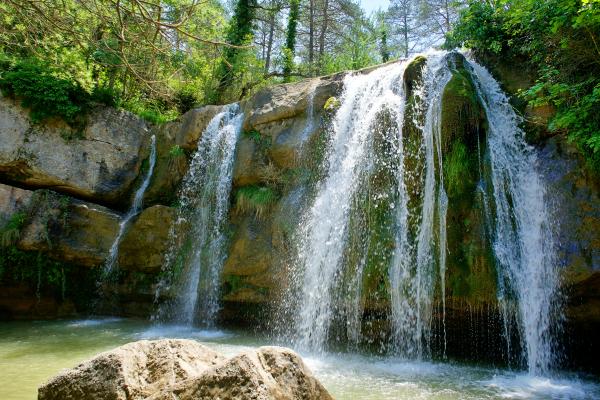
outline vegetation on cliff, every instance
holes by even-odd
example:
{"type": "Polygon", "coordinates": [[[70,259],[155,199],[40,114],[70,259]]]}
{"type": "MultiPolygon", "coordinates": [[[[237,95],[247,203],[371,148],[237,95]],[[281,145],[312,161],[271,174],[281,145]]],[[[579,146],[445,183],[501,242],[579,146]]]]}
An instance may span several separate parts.
{"type": "Polygon", "coordinates": [[[519,94],[533,107],[549,106],[556,111],[547,124],[550,131],[560,133],[565,132],[587,157],[590,164],[596,171],[600,171],[600,115],[597,111],[600,107],[600,0],[550,0],[546,1],[524,0],[505,0],[497,2],[484,2],[472,0],[461,13],[459,21],[447,38],[446,46],[450,48],[462,45],[473,49],[484,59],[511,59],[515,63],[514,68],[532,68],[537,75],[535,84],[519,94]]]}

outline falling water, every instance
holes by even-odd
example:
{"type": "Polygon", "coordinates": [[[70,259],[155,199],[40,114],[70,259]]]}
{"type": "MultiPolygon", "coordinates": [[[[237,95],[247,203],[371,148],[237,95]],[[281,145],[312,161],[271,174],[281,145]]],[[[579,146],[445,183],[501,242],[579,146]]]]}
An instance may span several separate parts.
{"type": "Polygon", "coordinates": [[[109,277],[113,270],[118,258],[118,253],[120,242],[131,219],[141,211],[145,192],[149,186],[152,176],[156,161],[156,139],[155,135],[152,135],[151,140],[151,149],[149,161],[149,167],[145,177],[142,183],[135,194],[131,207],[122,219],[119,225],[119,230],[111,247],[107,258],[104,265],[104,269],[102,274],[104,278],[109,277]]]}
{"type": "Polygon", "coordinates": [[[212,326],[219,308],[220,272],[225,259],[225,232],[230,196],[235,151],[243,120],[243,116],[237,104],[227,106],[211,120],[198,143],[198,148],[193,158],[179,194],[179,207],[177,220],[171,234],[172,243],[165,264],[170,270],[172,282],[163,282],[159,290],[174,286],[178,292],[176,300],[160,309],[157,318],[166,319],[189,326],[196,322],[208,327],[212,326]]]}
{"type": "MultiPolygon", "coordinates": [[[[417,95],[426,105],[423,125],[419,127],[422,133],[422,150],[425,158],[424,169],[425,174],[423,196],[416,240],[411,240],[408,236],[409,229],[408,222],[409,214],[416,210],[409,210],[405,192],[398,196],[405,201],[399,201],[396,248],[390,272],[393,333],[397,352],[403,357],[420,359],[425,355],[429,339],[435,271],[434,266],[438,263],[441,280],[442,302],[444,303],[446,252],[446,216],[448,200],[444,189],[442,175],[441,134],[441,104],[443,90],[451,77],[446,58],[441,53],[433,53],[428,56],[428,60],[423,72],[423,81],[420,87],[416,89],[417,95]],[[438,219],[438,254],[435,256],[436,212],[438,219]]],[[[416,178],[400,164],[400,168],[398,172],[399,188],[405,191],[409,180],[416,178]]],[[[414,118],[414,123],[418,126],[418,118],[414,118]]]]}
{"type": "Polygon", "coordinates": [[[297,271],[300,275],[299,281],[300,289],[297,318],[295,329],[296,345],[301,348],[316,351],[324,350],[334,314],[338,310],[345,308],[341,297],[335,295],[336,280],[342,273],[344,252],[347,243],[348,229],[353,203],[353,198],[372,163],[369,150],[372,144],[372,130],[379,112],[390,110],[400,127],[403,115],[404,101],[402,86],[404,64],[381,68],[366,75],[349,75],[345,77],[341,105],[333,121],[332,136],[326,157],[327,173],[310,208],[306,212],[300,225],[297,271]]]}
{"type": "Polygon", "coordinates": [[[477,89],[489,122],[489,134],[488,143],[492,169],[493,192],[495,208],[494,252],[498,263],[499,285],[504,291],[499,294],[501,301],[511,301],[507,298],[512,295],[517,304],[519,325],[528,368],[531,374],[546,374],[551,368],[557,354],[551,331],[551,322],[556,323],[556,304],[559,281],[556,258],[556,248],[551,227],[550,214],[546,206],[546,189],[540,177],[536,172],[537,159],[532,147],[526,144],[523,131],[518,126],[520,121],[498,84],[486,69],[471,61],[477,89]]]}

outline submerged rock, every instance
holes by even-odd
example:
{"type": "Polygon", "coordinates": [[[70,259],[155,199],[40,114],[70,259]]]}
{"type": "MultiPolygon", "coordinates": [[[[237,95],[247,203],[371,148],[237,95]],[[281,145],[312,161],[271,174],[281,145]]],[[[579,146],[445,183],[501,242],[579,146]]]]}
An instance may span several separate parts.
{"type": "Polygon", "coordinates": [[[101,354],[73,369],[64,371],[40,387],[38,393],[38,400],[111,400],[222,399],[284,399],[327,400],[332,398],[311,373],[297,354],[288,349],[276,347],[266,347],[244,352],[230,359],[192,340],[174,339],[134,342],[101,354]]]}

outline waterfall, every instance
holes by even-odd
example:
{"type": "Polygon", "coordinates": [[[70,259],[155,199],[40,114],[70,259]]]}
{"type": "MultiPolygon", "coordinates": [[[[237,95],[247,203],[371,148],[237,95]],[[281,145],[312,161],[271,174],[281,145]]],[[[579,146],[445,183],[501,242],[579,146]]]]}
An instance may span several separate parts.
{"type": "MultiPolygon", "coordinates": [[[[323,164],[327,172],[317,188],[315,197],[301,219],[297,234],[297,253],[292,265],[292,291],[296,301],[285,306],[294,310],[294,343],[299,349],[324,352],[329,340],[344,338],[352,344],[360,340],[366,292],[365,283],[372,272],[373,254],[389,264],[385,266],[388,276],[393,349],[400,357],[422,359],[430,356],[434,300],[439,296],[441,308],[440,327],[443,355],[446,351],[446,277],[448,250],[447,228],[457,221],[448,219],[450,205],[444,175],[444,152],[451,151],[442,132],[442,111],[444,90],[457,71],[456,56],[441,52],[429,52],[419,85],[407,96],[402,79],[408,62],[388,65],[366,74],[350,74],[345,77],[341,104],[332,121],[327,152],[323,164]],[[370,222],[372,208],[381,206],[394,215],[392,220],[377,220],[393,229],[394,245],[389,261],[379,248],[373,253],[377,241],[385,241],[370,222]],[[383,194],[373,183],[373,176],[380,180],[382,175],[393,172],[394,183],[384,186],[388,192],[383,194]]],[[[499,311],[504,320],[504,332],[510,347],[511,326],[516,322],[529,372],[542,375],[551,368],[556,354],[550,325],[557,312],[558,274],[554,241],[543,182],[535,170],[536,158],[532,148],[525,143],[518,119],[498,85],[485,69],[473,62],[464,61],[487,121],[487,139],[471,138],[478,154],[474,164],[479,181],[475,189],[483,221],[483,240],[491,246],[493,262],[497,271],[499,311]]],[[[457,79],[468,79],[461,74],[457,79]]]]}
{"type": "Polygon", "coordinates": [[[211,120],[199,140],[197,150],[193,157],[179,193],[178,213],[175,225],[172,229],[170,250],[166,257],[165,266],[168,272],[168,278],[159,285],[157,296],[164,290],[175,288],[177,297],[172,303],[162,306],[156,318],[172,321],[189,326],[196,322],[208,327],[213,326],[219,308],[220,274],[226,255],[226,229],[230,198],[235,150],[242,126],[243,116],[237,103],[227,106],[211,120]]]}
{"type": "Polygon", "coordinates": [[[492,178],[495,209],[494,250],[498,265],[499,299],[501,303],[509,302],[512,294],[517,304],[519,327],[527,364],[530,374],[546,374],[551,368],[558,354],[551,332],[551,322],[557,323],[560,318],[555,318],[558,311],[557,300],[559,281],[555,241],[551,227],[552,220],[546,206],[546,190],[541,178],[536,171],[537,159],[532,147],[526,144],[523,131],[519,127],[520,120],[515,113],[507,98],[489,72],[475,62],[471,61],[477,89],[489,122],[488,148],[492,167],[492,178]]]}
{"type": "MultiPolygon", "coordinates": [[[[344,92],[341,98],[341,105],[334,118],[331,132],[332,136],[326,156],[327,174],[317,191],[315,199],[303,217],[300,225],[298,253],[295,265],[298,276],[299,295],[295,325],[295,342],[298,347],[313,351],[324,351],[334,314],[346,308],[343,296],[335,296],[336,281],[343,273],[343,263],[354,200],[362,180],[374,163],[371,158],[372,130],[379,112],[391,111],[398,127],[402,122],[404,102],[402,86],[403,64],[381,68],[366,75],[347,75],[344,80],[344,92]]],[[[348,320],[357,320],[355,316],[347,316],[348,320]]],[[[349,307],[358,312],[361,307],[349,307]]],[[[353,271],[358,276],[362,271],[353,271]]]]}
{"type": "Polygon", "coordinates": [[[126,229],[131,219],[139,213],[142,208],[144,195],[150,183],[153,173],[156,161],[156,139],[155,135],[152,135],[151,140],[151,150],[149,160],[149,167],[142,183],[135,193],[131,207],[121,220],[119,226],[119,231],[112,244],[102,272],[103,279],[107,279],[113,271],[114,267],[117,262],[119,246],[126,229]]]}
{"type": "MultiPolygon", "coordinates": [[[[443,184],[442,173],[441,135],[441,105],[443,91],[451,76],[445,56],[439,53],[430,53],[423,74],[423,81],[417,91],[417,96],[425,105],[424,125],[420,126],[416,118],[414,122],[422,132],[422,144],[425,161],[424,165],[425,173],[423,196],[416,239],[411,241],[408,236],[409,229],[408,220],[410,214],[417,211],[408,209],[406,187],[410,180],[415,178],[413,171],[405,171],[402,163],[398,172],[399,187],[402,191],[397,216],[398,222],[396,247],[390,271],[392,316],[393,331],[396,350],[403,357],[421,359],[426,353],[431,321],[435,271],[434,267],[437,263],[439,267],[441,295],[445,310],[444,289],[445,285],[446,243],[446,216],[448,201],[443,184]],[[438,220],[438,254],[435,256],[435,217],[437,213],[438,220]]],[[[405,156],[401,147],[401,158],[405,156]]]]}

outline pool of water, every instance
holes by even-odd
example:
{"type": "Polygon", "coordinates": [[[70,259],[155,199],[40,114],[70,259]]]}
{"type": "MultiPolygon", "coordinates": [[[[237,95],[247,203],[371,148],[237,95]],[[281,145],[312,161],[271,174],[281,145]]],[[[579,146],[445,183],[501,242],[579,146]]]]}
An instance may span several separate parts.
{"type": "MultiPolygon", "coordinates": [[[[339,400],[352,399],[525,399],[600,399],[600,382],[572,376],[545,378],[502,370],[445,363],[421,362],[408,362],[391,358],[350,354],[319,356],[302,354],[307,364],[335,398],[339,400]]],[[[192,338],[229,356],[234,355],[246,349],[269,344],[268,340],[245,333],[215,330],[210,331],[180,327],[153,327],[147,322],[111,318],[68,321],[0,323],[0,400],[35,399],[39,385],[64,368],[70,368],[98,353],[135,340],[161,338],[192,338]]]]}

